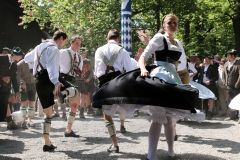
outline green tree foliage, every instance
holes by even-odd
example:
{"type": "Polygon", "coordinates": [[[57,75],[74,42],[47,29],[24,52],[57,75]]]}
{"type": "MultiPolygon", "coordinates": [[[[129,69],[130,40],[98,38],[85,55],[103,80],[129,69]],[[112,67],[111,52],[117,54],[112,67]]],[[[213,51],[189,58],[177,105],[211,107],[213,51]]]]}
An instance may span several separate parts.
{"type": "MultiPolygon", "coordinates": [[[[132,0],[132,23],[133,33],[132,37],[133,43],[133,53],[136,52],[138,47],[144,47],[142,43],[139,40],[136,31],[140,28],[144,29],[151,37],[161,28],[163,16],[169,13],[176,14],[179,18],[179,31],[176,36],[181,41],[183,42],[187,55],[193,52],[197,53],[201,56],[208,54],[218,54],[223,55],[229,48],[235,48],[235,43],[236,39],[234,34],[233,25],[233,18],[237,15],[236,11],[238,10],[236,0],[184,0],[180,1],[174,0],[132,0]]],[[[109,29],[114,28],[121,30],[121,0],[38,0],[19,0],[21,3],[21,7],[24,8],[24,16],[22,17],[22,23],[20,24],[27,28],[27,24],[34,21],[38,23],[41,29],[46,28],[54,30],[55,28],[61,29],[67,32],[69,36],[76,35],[83,35],[83,45],[89,48],[94,53],[97,48],[105,43],[106,43],[106,35],[109,29]]]]}

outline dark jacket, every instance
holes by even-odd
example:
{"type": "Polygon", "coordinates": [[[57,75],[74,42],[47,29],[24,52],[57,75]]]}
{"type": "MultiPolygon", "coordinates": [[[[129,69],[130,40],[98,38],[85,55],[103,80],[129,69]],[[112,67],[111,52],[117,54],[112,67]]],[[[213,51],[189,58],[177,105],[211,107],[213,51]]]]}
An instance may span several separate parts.
{"type": "Polygon", "coordinates": [[[203,75],[206,74],[206,76],[209,80],[210,81],[210,85],[216,85],[216,81],[217,81],[219,77],[218,72],[218,68],[212,64],[210,64],[205,74],[204,71],[205,66],[202,67],[200,71],[198,82],[199,83],[206,83],[204,82],[203,81],[203,75]]]}
{"type": "Polygon", "coordinates": [[[9,92],[11,88],[11,84],[13,84],[13,87],[15,92],[19,92],[19,85],[17,81],[16,74],[17,70],[17,66],[16,62],[13,62],[12,65],[9,61],[9,57],[5,55],[0,55],[0,92],[9,92]],[[7,85],[2,79],[4,77],[8,77],[6,76],[10,77],[10,81],[7,85]]]}
{"type": "Polygon", "coordinates": [[[226,84],[228,85],[226,86],[231,86],[235,87],[235,85],[238,89],[240,86],[240,60],[236,60],[232,67],[230,69],[229,75],[227,72],[228,62],[225,63],[223,73],[223,83],[226,84]]]}

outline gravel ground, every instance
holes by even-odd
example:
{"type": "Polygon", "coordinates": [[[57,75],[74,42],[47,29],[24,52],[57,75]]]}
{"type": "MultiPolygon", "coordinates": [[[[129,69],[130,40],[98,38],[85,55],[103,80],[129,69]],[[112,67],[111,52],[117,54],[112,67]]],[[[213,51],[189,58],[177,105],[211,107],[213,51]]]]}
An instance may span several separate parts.
{"type": "MultiPolygon", "coordinates": [[[[78,138],[65,138],[63,135],[65,130],[66,122],[61,118],[55,118],[52,122],[51,135],[50,135],[52,143],[58,147],[54,152],[48,153],[42,152],[43,140],[41,132],[41,118],[36,117],[33,121],[36,123],[35,127],[27,130],[20,129],[11,131],[6,129],[6,123],[0,123],[0,160],[24,159],[28,160],[33,159],[49,159],[60,160],[71,159],[94,160],[134,160],[132,159],[143,160],[146,158],[148,142],[148,130],[151,124],[146,120],[147,115],[141,113],[139,117],[136,117],[126,120],[125,126],[128,132],[124,134],[117,133],[120,149],[120,153],[114,153],[110,154],[105,151],[111,143],[111,142],[104,124],[102,116],[94,117],[88,115],[84,121],[77,116],[73,126],[74,131],[82,137],[78,138]]],[[[237,124],[237,121],[232,121],[226,122],[222,120],[225,118],[213,118],[213,120],[200,123],[190,121],[186,121],[178,123],[177,126],[178,141],[176,141],[174,146],[176,155],[174,159],[181,160],[216,160],[220,159],[235,160],[240,160],[240,125],[237,124]]],[[[162,131],[158,148],[158,159],[169,159],[167,156],[167,146],[164,135],[162,131]]],[[[117,130],[119,131],[120,127],[118,116],[115,116],[114,119],[117,130]]]]}

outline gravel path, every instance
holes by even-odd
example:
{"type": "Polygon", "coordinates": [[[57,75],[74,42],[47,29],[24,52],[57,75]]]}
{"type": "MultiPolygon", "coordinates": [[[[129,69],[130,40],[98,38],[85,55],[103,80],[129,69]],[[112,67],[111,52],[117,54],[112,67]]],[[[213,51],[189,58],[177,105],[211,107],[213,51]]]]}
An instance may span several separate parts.
{"type": "MultiPolygon", "coordinates": [[[[35,124],[35,127],[27,130],[20,129],[12,131],[6,129],[6,123],[0,123],[0,160],[24,159],[28,160],[37,159],[49,159],[60,160],[71,159],[94,160],[134,160],[132,159],[143,160],[146,158],[148,142],[148,131],[150,124],[146,119],[148,115],[142,114],[139,117],[128,119],[127,118],[125,126],[128,132],[124,134],[119,133],[117,134],[120,148],[120,153],[116,154],[110,154],[105,151],[111,143],[104,124],[102,116],[97,117],[87,116],[85,120],[80,120],[78,116],[77,117],[73,127],[74,131],[82,137],[78,138],[66,138],[63,136],[65,129],[66,122],[61,118],[56,118],[52,120],[51,139],[52,143],[58,147],[55,152],[49,153],[42,152],[43,140],[41,130],[41,119],[36,117],[34,120],[35,124]]],[[[176,155],[174,159],[181,160],[216,160],[220,159],[235,160],[240,160],[240,125],[237,124],[237,121],[232,121],[226,122],[222,120],[225,118],[213,118],[213,120],[200,123],[190,121],[186,121],[178,123],[177,126],[178,141],[176,141],[174,146],[176,155]]],[[[167,154],[167,146],[162,129],[160,140],[158,147],[158,159],[168,159],[167,154]]],[[[115,116],[114,119],[117,130],[119,131],[120,125],[118,116],[115,116]]]]}

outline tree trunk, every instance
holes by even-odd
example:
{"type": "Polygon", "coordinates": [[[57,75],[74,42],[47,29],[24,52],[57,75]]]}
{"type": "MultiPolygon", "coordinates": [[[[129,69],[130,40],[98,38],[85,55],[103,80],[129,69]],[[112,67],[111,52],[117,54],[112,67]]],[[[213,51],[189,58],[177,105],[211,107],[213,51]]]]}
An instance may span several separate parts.
{"type": "Polygon", "coordinates": [[[159,0],[157,6],[156,4],[156,8],[155,12],[156,10],[156,15],[157,27],[157,31],[155,32],[158,32],[161,26],[160,13],[161,8],[160,4],[160,0],[159,0]]]}
{"type": "Polygon", "coordinates": [[[190,26],[190,21],[188,20],[186,20],[184,24],[184,32],[185,30],[184,37],[184,42],[186,46],[189,42],[190,26]]]}
{"type": "Polygon", "coordinates": [[[240,25],[240,7],[239,3],[240,5],[240,0],[235,0],[235,3],[236,7],[234,11],[235,15],[234,15],[232,20],[233,22],[233,26],[235,37],[235,44],[238,56],[240,57],[240,29],[239,31],[240,25]]]}
{"type": "Polygon", "coordinates": [[[240,55],[240,29],[239,31],[240,25],[240,17],[236,17],[232,19],[233,23],[233,27],[235,35],[235,44],[238,55],[239,57],[240,55]]]}

